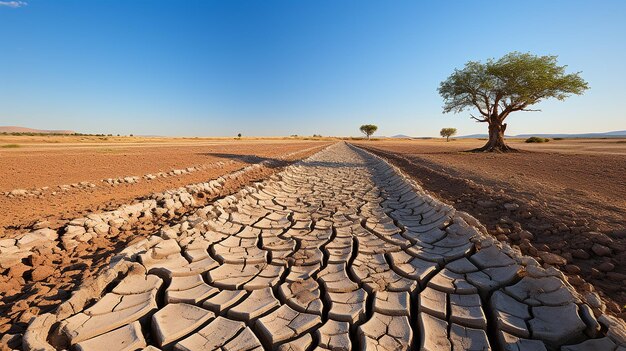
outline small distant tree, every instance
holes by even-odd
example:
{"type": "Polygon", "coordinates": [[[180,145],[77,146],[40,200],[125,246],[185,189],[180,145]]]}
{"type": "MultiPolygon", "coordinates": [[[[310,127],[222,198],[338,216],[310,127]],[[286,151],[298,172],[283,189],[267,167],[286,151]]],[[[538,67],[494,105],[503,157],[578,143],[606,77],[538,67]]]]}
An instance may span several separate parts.
{"type": "Polygon", "coordinates": [[[587,82],[580,77],[580,73],[565,74],[565,66],[557,66],[557,56],[538,56],[527,53],[512,52],[497,60],[489,59],[485,63],[472,61],[468,62],[463,69],[457,70],[440,84],[438,91],[444,100],[443,113],[452,112],[457,113],[467,110],[475,109],[479,111],[480,117],[470,116],[477,121],[488,123],[489,141],[482,147],[474,151],[482,151],[501,152],[513,150],[503,142],[507,124],[503,122],[512,112],[521,111],[539,111],[528,108],[546,99],[553,98],[563,100],[573,94],[579,95],[589,88],[587,82]]]}
{"type": "Polygon", "coordinates": [[[369,140],[371,135],[372,135],[376,132],[378,128],[376,125],[370,124],[365,124],[367,125],[363,125],[360,127],[360,131],[367,136],[368,141],[369,140]]]}
{"type": "Polygon", "coordinates": [[[450,137],[456,135],[457,131],[457,129],[455,128],[442,128],[440,132],[441,137],[445,137],[447,142],[448,142],[450,137]]]}
{"type": "Polygon", "coordinates": [[[243,136],[241,135],[243,134],[239,133],[237,134],[238,138],[241,138],[243,136]]]}

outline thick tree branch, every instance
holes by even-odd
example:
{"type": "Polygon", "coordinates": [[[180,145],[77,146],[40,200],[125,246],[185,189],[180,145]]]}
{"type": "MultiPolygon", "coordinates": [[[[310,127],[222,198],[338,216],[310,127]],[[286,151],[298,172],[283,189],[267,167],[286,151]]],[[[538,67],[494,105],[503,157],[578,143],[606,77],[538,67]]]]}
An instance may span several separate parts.
{"type": "Polygon", "coordinates": [[[486,117],[490,116],[489,115],[488,113],[484,112],[480,105],[477,101],[473,100],[472,99],[472,104],[476,107],[481,114],[482,115],[486,117]]]}
{"type": "Polygon", "coordinates": [[[489,121],[485,118],[481,119],[477,118],[471,114],[470,113],[471,118],[477,121],[478,122],[486,122],[489,121]]]}

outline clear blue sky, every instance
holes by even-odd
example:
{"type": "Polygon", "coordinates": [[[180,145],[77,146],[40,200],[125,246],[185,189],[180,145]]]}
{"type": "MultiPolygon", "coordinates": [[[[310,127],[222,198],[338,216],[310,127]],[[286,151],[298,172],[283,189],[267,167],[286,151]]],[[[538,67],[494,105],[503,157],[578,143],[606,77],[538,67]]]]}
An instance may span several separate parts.
{"type": "Polygon", "coordinates": [[[559,55],[559,63],[569,65],[569,71],[580,71],[592,88],[586,94],[561,102],[541,103],[542,112],[511,114],[507,133],[572,132],[595,132],[626,129],[624,102],[626,95],[626,1],[463,1],[297,1],[103,0],[99,1],[31,0],[12,2],[0,0],[0,125],[16,125],[42,129],[73,129],[81,132],[174,135],[287,135],[291,134],[358,135],[359,124],[376,123],[380,134],[436,135],[441,127],[458,127],[460,135],[484,132],[487,126],[469,120],[468,113],[442,115],[438,83],[467,61],[500,56],[512,50],[559,55]]]}

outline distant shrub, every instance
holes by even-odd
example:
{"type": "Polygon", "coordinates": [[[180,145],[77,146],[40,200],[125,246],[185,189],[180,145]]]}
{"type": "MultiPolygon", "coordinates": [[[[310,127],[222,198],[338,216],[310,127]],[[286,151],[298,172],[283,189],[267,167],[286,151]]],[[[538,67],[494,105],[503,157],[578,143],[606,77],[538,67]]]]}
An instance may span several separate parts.
{"type": "Polygon", "coordinates": [[[534,136],[525,140],[526,143],[541,143],[548,142],[551,141],[547,138],[539,137],[534,137],[534,136]]]}
{"type": "Polygon", "coordinates": [[[560,137],[554,137],[556,138],[551,138],[556,141],[560,140],[564,140],[564,138],[560,137]]]}
{"type": "Polygon", "coordinates": [[[18,148],[21,146],[17,144],[7,144],[0,147],[5,148],[18,148]]]}

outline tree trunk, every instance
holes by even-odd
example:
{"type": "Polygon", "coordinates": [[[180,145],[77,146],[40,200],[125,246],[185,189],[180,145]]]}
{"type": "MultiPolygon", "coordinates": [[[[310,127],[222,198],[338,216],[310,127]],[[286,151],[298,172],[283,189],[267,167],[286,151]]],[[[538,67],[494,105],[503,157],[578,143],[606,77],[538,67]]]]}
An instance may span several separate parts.
{"type": "Polygon", "coordinates": [[[506,145],[504,141],[504,136],[507,124],[496,121],[489,121],[489,139],[487,143],[482,147],[472,151],[489,152],[504,152],[513,151],[516,150],[506,145]]]}
{"type": "Polygon", "coordinates": [[[447,136],[446,139],[447,142],[449,142],[449,136],[447,136]]]}

